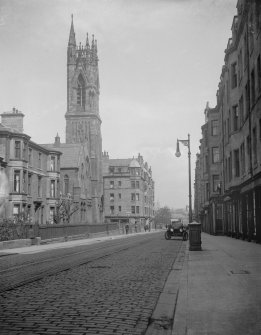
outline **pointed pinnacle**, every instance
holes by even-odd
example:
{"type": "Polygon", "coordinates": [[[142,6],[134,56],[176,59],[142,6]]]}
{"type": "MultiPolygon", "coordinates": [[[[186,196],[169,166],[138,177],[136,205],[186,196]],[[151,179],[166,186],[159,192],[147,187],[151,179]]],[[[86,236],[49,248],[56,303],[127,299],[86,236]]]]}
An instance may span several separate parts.
{"type": "Polygon", "coordinates": [[[71,19],[72,17],[70,32],[69,36],[69,40],[68,45],[71,45],[76,46],[76,42],[74,29],[73,18],[73,13],[71,16],[71,19]]]}

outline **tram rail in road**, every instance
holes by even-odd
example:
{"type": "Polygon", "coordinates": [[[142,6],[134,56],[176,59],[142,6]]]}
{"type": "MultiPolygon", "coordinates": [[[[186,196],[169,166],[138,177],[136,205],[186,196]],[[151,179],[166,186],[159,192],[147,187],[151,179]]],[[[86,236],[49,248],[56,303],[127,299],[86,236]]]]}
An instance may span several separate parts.
{"type": "MultiPolygon", "coordinates": [[[[136,238],[126,238],[107,240],[101,243],[97,244],[75,246],[73,247],[64,245],[63,251],[66,249],[66,254],[60,255],[55,255],[58,249],[48,250],[47,258],[29,261],[29,260],[23,259],[19,261],[24,263],[11,266],[6,265],[6,268],[0,270],[0,293],[6,292],[41,279],[45,277],[53,275],[63,271],[66,271],[85,264],[90,263],[99,259],[105,258],[115,253],[121,252],[133,246],[148,242],[152,236],[151,234],[143,234],[141,235],[129,235],[136,238]],[[77,251],[73,251],[77,248],[77,251]],[[72,252],[68,252],[69,249],[72,252]]],[[[17,254],[5,256],[5,261],[10,257],[16,256],[17,254]]],[[[42,255],[44,251],[40,254],[42,255]]]]}

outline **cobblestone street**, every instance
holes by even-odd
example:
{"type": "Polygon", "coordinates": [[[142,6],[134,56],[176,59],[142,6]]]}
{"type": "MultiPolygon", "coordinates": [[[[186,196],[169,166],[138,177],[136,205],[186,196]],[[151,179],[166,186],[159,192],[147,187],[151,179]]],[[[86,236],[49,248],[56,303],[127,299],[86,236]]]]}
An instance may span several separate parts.
{"type": "Polygon", "coordinates": [[[42,279],[1,294],[0,317],[1,334],[133,334],[144,334],[147,328],[152,313],[169,272],[169,270],[175,259],[183,242],[179,240],[166,241],[161,233],[151,234],[147,240],[128,248],[77,267],[42,279]]]}

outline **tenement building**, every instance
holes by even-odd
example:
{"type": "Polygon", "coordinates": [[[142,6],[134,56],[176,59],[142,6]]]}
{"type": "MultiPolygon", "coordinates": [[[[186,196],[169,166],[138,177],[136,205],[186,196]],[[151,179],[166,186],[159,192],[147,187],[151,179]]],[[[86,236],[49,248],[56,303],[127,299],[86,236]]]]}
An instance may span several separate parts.
{"type": "Polygon", "coordinates": [[[144,162],[143,157],[139,154],[137,158],[121,159],[110,159],[108,152],[103,152],[103,167],[104,189],[104,213],[106,221],[117,222],[120,224],[130,223],[132,226],[136,223],[139,228],[144,225],[146,220],[152,220],[154,217],[154,182],[152,178],[152,171],[146,162],[144,162]]]}
{"type": "Polygon", "coordinates": [[[60,163],[61,151],[52,149],[49,150],[44,147],[33,142],[28,135],[23,132],[23,122],[24,114],[14,108],[9,112],[5,112],[1,114],[0,134],[0,155],[2,156],[1,165],[4,172],[9,182],[8,190],[1,188],[1,194],[7,192],[8,197],[3,205],[1,212],[1,216],[5,218],[17,217],[21,214],[25,214],[27,219],[32,223],[46,224],[48,222],[52,222],[57,199],[60,191],[60,163]]]}
{"type": "Polygon", "coordinates": [[[261,96],[261,2],[257,0],[239,0],[237,4],[237,15],[233,18],[232,29],[232,36],[229,40],[225,52],[225,57],[217,92],[217,103],[215,108],[209,110],[205,125],[202,128],[202,136],[195,177],[195,207],[198,218],[202,223],[204,230],[213,233],[222,233],[235,237],[240,237],[261,242],[261,96]],[[218,126],[218,134],[214,135],[205,128],[211,129],[213,120],[218,126]]]}

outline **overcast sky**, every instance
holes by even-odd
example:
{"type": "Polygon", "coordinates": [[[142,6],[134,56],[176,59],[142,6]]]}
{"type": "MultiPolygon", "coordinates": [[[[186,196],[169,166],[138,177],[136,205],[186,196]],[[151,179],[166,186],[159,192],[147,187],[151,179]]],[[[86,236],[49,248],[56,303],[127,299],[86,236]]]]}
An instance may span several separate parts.
{"type": "Polygon", "coordinates": [[[57,132],[65,142],[66,82],[66,55],[72,12],[74,16],[74,24],[77,43],[85,43],[86,33],[94,34],[98,42],[100,85],[100,114],[102,121],[103,150],[108,151],[111,158],[127,158],[141,154],[151,167],[155,184],[155,201],[173,208],[184,208],[188,203],[188,167],[187,148],[181,145],[181,158],[175,158],[176,139],[186,139],[189,132],[191,136],[192,186],[194,182],[195,159],[201,136],[201,127],[204,122],[204,109],[208,100],[213,108],[216,103],[216,93],[224,59],[224,51],[230,36],[233,17],[236,13],[236,0],[27,0],[0,0],[0,112],[8,111],[15,107],[25,113],[24,130],[35,143],[52,143],[57,132]]]}

